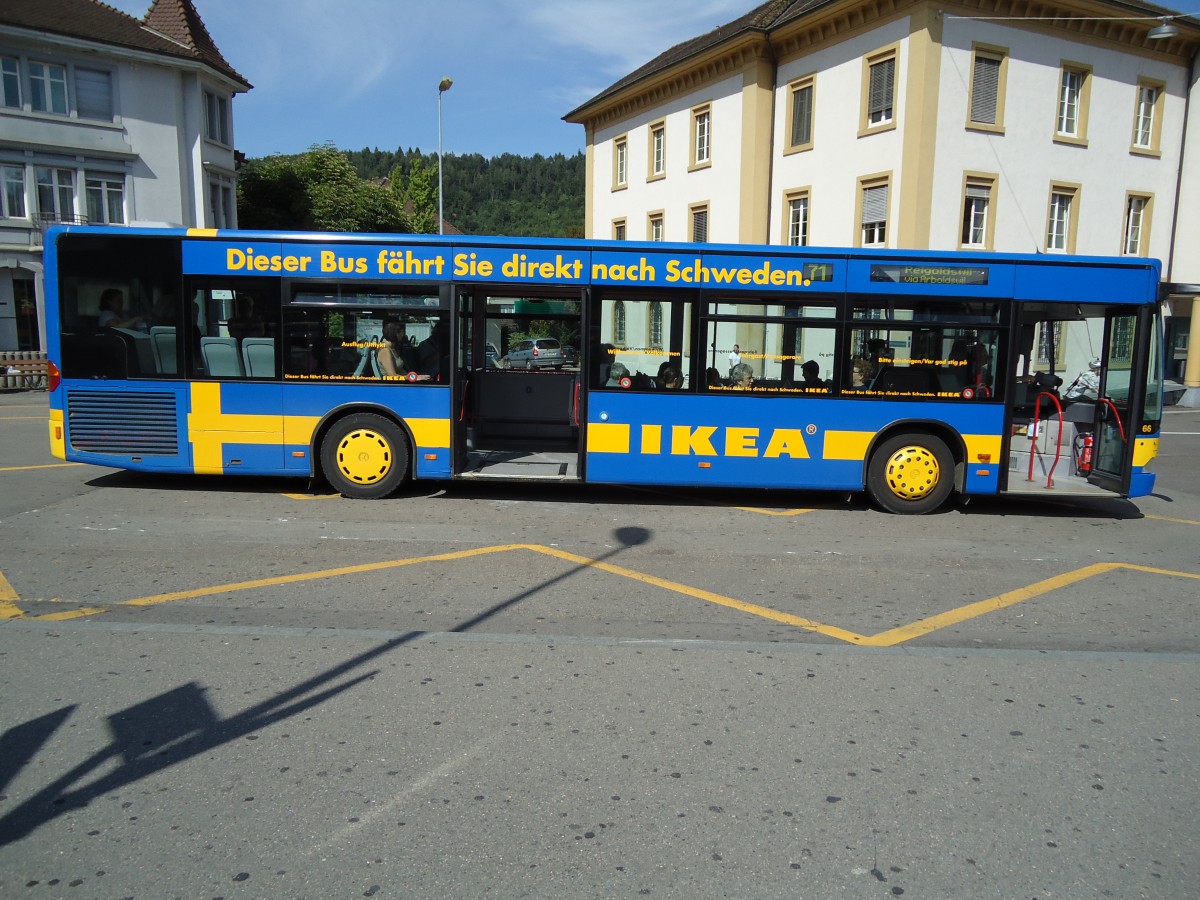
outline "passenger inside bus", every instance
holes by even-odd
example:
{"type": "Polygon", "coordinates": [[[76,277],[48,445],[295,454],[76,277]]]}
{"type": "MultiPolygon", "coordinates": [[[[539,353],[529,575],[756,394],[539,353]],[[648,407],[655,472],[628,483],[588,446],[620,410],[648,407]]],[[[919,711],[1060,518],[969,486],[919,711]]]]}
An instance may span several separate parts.
{"type": "Polygon", "coordinates": [[[819,389],[824,390],[830,387],[829,383],[821,379],[819,373],[820,365],[814,360],[808,360],[801,366],[802,374],[802,387],[809,389],[819,389]]]}
{"type": "Polygon", "coordinates": [[[734,390],[748,390],[752,388],[753,384],[754,376],[752,367],[746,363],[739,363],[734,365],[731,371],[731,385],[734,390]]]}
{"type": "Polygon", "coordinates": [[[609,377],[605,384],[608,387],[625,387],[622,381],[630,376],[627,368],[623,363],[617,362],[613,362],[609,370],[609,377]]]}
{"type": "Polygon", "coordinates": [[[408,373],[409,368],[403,355],[408,349],[405,323],[398,321],[386,321],[383,328],[382,345],[376,351],[376,358],[380,377],[395,377],[408,373]]]}

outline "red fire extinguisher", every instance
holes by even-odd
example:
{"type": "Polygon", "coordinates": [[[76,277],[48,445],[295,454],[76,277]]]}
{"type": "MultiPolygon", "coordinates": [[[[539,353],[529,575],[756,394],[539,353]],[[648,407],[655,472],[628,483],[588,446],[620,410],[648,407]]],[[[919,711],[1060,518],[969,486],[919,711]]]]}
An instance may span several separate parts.
{"type": "Polygon", "coordinates": [[[1092,466],[1093,448],[1093,435],[1090,433],[1081,434],[1077,439],[1077,474],[1087,476],[1090,472],[1092,466]]]}

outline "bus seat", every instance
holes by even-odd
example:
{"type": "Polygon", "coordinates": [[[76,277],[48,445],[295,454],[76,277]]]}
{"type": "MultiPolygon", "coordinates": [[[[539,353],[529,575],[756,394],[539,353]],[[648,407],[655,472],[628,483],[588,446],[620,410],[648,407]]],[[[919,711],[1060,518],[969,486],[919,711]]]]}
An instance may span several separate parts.
{"type": "Polygon", "coordinates": [[[201,338],[201,353],[208,374],[213,377],[240,377],[244,375],[240,356],[238,354],[236,338],[228,337],[206,337],[201,338]]]}
{"type": "Polygon", "coordinates": [[[246,375],[251,378],[273,378],[275,374],[275,346],[273,338],[259,337],[247,337],[242,340],[242,356],[246,375]]]}
{"type": "Polygon", "coordinates": [[[150,331],[150,339],[156,370],[161,374],[178,374],[176,342],[176,328],[172,326],[151,326],[150,331]]]}
{"type": "Polygon", "coordinates": [[[144,375],[154,374],[157,370],[149,336],[141,331],[126,328],[112,327],[113,331],[120,333],[127,346],[132,349],[132,359],[137,362],[137,374],[144,375]]]}
{"type": "Polygon", "coordinates": [[[870,389],[874,391],[894,392],[900,394],[935,394],[941,389],[936,372],[927,367],[884,366],[880,371],[871,384],[870,389]]]}

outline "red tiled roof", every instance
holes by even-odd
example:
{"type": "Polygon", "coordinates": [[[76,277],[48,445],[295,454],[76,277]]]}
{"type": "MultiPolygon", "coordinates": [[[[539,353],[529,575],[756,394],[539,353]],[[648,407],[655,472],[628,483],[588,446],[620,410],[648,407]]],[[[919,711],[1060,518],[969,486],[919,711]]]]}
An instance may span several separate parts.
{"type": "Polygon", "coordinates": [[[191,0],[154,0],[144,19],[139,20],[96,0],[0,0],[0,24],[71,37],[183,59],[198,61],[231,78],[249,89],[253,86],[225,60],[203,23],[191,0]]]}

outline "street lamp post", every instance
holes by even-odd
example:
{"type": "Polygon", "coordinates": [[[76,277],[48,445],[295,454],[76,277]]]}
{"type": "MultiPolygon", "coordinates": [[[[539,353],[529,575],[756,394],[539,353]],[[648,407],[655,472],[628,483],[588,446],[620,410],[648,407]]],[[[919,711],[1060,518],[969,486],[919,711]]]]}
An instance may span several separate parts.
{"type": "Polygon", "coordinates": [[[438,234],[444,234],[443,198],[442,159],[442,96],[453,84],[451,77],[442,77],[438,87],[438,211],[438,234]]]}

